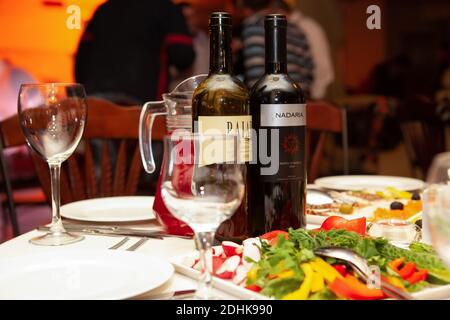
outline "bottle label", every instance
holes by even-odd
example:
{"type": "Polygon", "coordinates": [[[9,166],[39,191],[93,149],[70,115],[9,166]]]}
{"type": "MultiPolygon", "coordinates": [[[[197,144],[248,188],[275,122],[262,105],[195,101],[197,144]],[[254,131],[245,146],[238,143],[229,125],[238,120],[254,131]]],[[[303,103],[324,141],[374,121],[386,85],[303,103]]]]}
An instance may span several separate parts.
{"type": "Polygon", "coordinates": [[[283,127],[302,126],[306,126],[306,104],[262,104],[261,107],[261,119],[260,119],[262,127],[283,127]]]}
{"type": "Polygon", "coordinates": [[[270,155],[271,162],[266,165],[263,161],[259,161],[260,169],[260,176],[263,181],[272,182],[298,180],[306,179],[306,160],[305,156],[306,142],[306,104],[262,104],[260,120],[261,126],[258,133],[259,155],[260,160],[270,155]]]}
{"type": "MultiPolygon", "coordinates": [[[[252,159],[252,144],[251,137],[252,119],[251,115],[245,115],[241,116],[198,116],[198,132],[201,134],[224,134],[237,135],[238,139],[239,157],[238,161],[241,163],[249,163],[252,159]]],[[[206,153],[201,150],[207,150],[201,145],[200,155],[201,153],[203,159],[200,159],[200,165],[204,165],[212,163],[222,163],[228,161],[235,161],[235,159],[231,159],[230,151],[235,150],[231,147],[223,144],[218,149],[225,149],[225,152],[210,152],[206,153]]],[[[215,148],[210,148],[208,149],[212,150],[215,148]]]]}

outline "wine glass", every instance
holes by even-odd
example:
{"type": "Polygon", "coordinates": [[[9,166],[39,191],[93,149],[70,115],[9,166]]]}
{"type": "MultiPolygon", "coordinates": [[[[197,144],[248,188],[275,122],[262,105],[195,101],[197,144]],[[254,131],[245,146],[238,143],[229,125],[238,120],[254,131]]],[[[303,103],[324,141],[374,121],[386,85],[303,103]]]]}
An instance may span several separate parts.
{"type": "Polygon", "coordinates": [[[74,151],[79,143],[83,133],[86,119],[87,108],[85,97],[85,90],[81,84],[72,84],[50,83],[48,84],[25,84],[21,86],[19,94],[18,107],[19,121],[29,147],[47,162],[50,169],[51,185],[52,221],[49,232],[44,235],[31,239],[30,242],[37,245],[55,246],[73,243],[81,240],[85,237],[68,233],[63,226],[60,215],[60,173],[61,163],[67,159],[74,151]]]}
{"type": "Polygon", "coordinates": [[[434,247],[446,265],[450,268],[450,185],[430,185],[425,191],[423,197],[423,202],[424,206],[423,211],[423,225],[424,231],[428,231],[430,237],[434,247]]]}
{"type": "Polygon", "coordinates": [[[212,261],[211,246],[214,239],[215,232],[221,223],[232,216],[241,203],[244,193],[244,187],[243,175],[244,165],[239,162],[238,146],[239,140],[235,135],[217,135],[193,134],[186,132],[180,134],[173,132],[171,136],[165,137],[164,144],[165,148],[164,153],[165,161],[161,189],[162,198],[166,206],[175,217],[185,222],[193,229],[200,254],[200,260],[202,268],[198,286],[195,296],[198,299],[211,299],[212,261]]]}

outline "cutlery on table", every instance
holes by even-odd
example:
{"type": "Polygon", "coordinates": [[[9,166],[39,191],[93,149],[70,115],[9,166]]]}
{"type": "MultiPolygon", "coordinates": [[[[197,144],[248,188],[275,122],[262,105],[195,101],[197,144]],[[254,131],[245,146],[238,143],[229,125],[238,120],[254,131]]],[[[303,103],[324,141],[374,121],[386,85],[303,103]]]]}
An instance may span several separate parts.
{"type": "Polygon", "coordinates": [[[134,244],[125,250],[128,251],[134,251],[138,249],[140,247],[146,242],[149,241],[147,240],[149,239],[144,237],[140,239],[134,244]]]}
{"type": "MultiPolygon", "coordinates": [[[[367,262],[368,261],[356,253],[348,249],[341,248],[335,247],[326,247],[314,250],[314,253],[319,256],[325,257],[332,258],[343,261],[347,263],[353,268],[355,272],[359,275],[367,282],[372,272],[367,262]]],[[[387,282],[381,279],[380,284],[381,289],[388,297],[403,300],[411,300],[415,298],[408,293],[404,292],[387,282]]]]}
{"type": "MultiPolygon", "coordinates": [[[[160,231],[156,231],[141,229],[129,228],[110,226],[83,225],[69,224],[65,224],[66,230],[73,232],[95,235],[116,236],[130,236],[151,238],[158,239],[163,239],[163,237],[174,237],[184,239],[193,239],[189,236],[174,235],[165,233],[160,231]]],[[[43,226],[38,228],[39,231],[46,231],[50,228],[43,226]]]]}
{"type": "Polygon", "coordinates": [[[123,238],[121,241],[120,241],[114,245],[109,248],[111,250],[115,250],[119,248],[127,242],[128,242],[130,238],[128,237],[123,238]]]}
{"type": "MultiPolygon", "coordinates": [[[[89,228],[82,227],[78,227],[74,228],[65,226],[66,230],[70,232],[83,234],[90,235],[111,236],[118,237],[124,236],[141,237],[156,239],[163,240],[163,234],[159,233],[151,232],[152,231],[141,232],[142,230],[135,232],[132,228],[127,231],[115,231],[107,229],[89,228]]],[[[49,227],[44,226],[36,228],[39,231],[48,231],[49,227]]]]}

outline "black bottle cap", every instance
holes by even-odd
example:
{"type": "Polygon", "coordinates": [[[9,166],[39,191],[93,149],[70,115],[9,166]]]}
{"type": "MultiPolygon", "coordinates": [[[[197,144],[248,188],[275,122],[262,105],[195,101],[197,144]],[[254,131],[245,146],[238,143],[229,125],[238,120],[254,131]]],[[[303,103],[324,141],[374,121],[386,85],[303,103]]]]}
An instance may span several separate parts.
{"type": "Polygon", "coordinates": [[[210,15],[210,26],[215,26],[219,25],[226,26],[232,26],[232,20],[231,15],[225,12],[215,12],[210,15]]]}
{"type": "Polygon", "coordinates": [[[271,27],[282,27],[286,28],[287,26],[287,20],[285,15],[279,14],[270,14],[265,16],[265,25],[271,27]]]}

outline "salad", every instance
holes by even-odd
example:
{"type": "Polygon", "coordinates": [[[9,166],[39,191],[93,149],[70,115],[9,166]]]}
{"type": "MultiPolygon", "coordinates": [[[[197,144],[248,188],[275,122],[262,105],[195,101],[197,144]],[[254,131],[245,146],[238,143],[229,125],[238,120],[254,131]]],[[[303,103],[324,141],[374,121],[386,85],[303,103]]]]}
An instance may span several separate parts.
{"type": "MultiPolygon", "coordinates": [[[[378,267],[382,278],[401,290],[412,293],[429,287],[450,284],[450,272],[437,255],[432,247],[422,243],[414,242],[405,250],[389,243],[386,239],[369,237],[365,234],[366,218],[347,220],[341,217],[330,217],[316,230],[292,229],[285,231],[274,231],[256,238],[247,239],[241,245],[226,241],[214,250],[213,267],[216,276],[231,281],[268,297],[290,300],[344,299],[361,300],[383,299],[387,297],[380,289],[368,287],[350,267],[335,259],[322,259],[314,254],[314,249],[331,246],[335,246],[352,250],[364,257],[370,265],[378,267]]],[[[198,260],[191,266],[198,269],[198,260]]]]}

